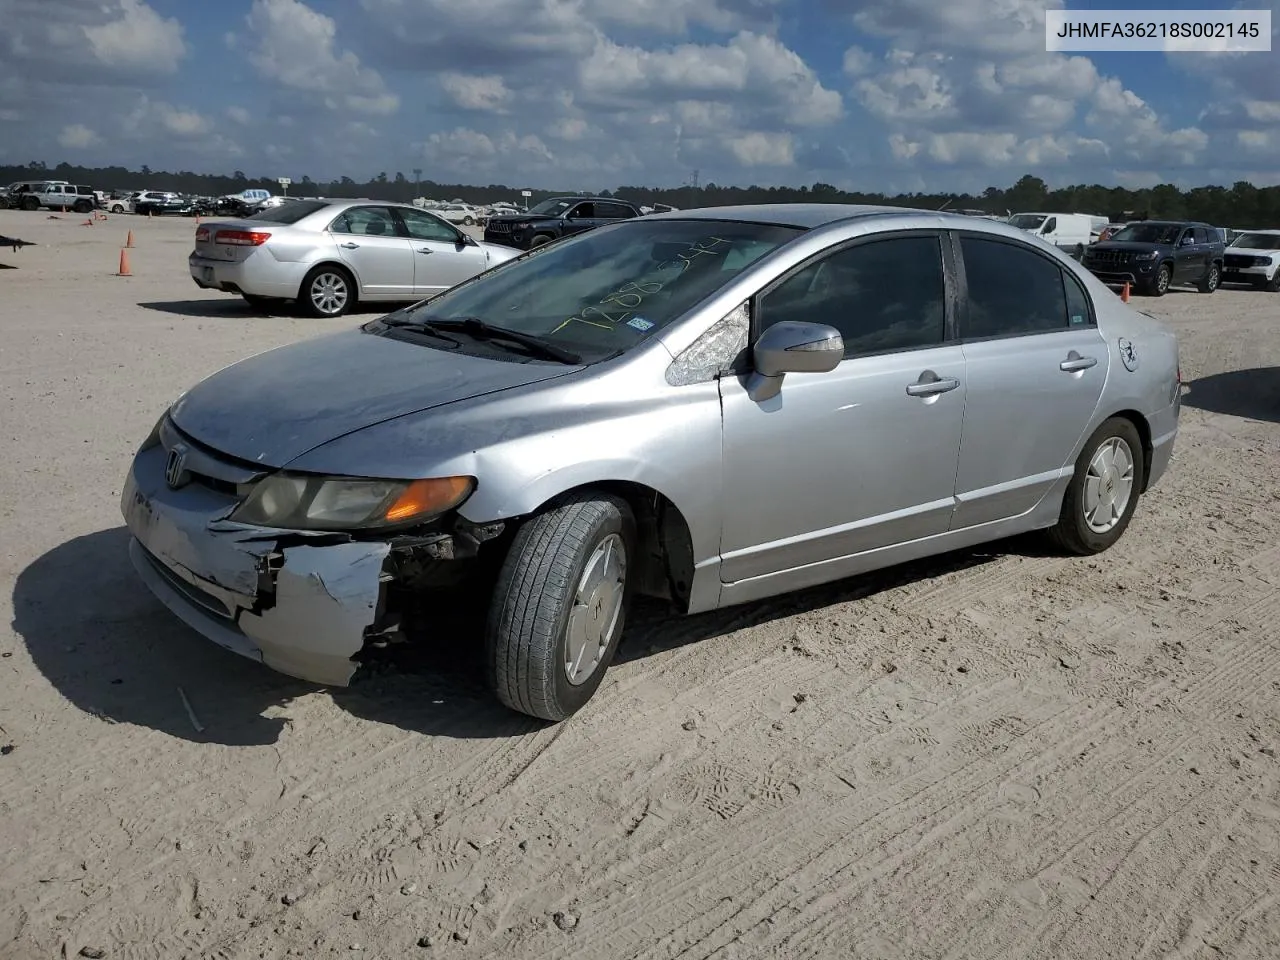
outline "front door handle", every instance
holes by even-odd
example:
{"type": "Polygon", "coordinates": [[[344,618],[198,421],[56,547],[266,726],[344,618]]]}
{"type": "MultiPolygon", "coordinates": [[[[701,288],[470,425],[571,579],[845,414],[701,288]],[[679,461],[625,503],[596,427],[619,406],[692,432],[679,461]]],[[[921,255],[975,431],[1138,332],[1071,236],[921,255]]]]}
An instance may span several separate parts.
{"type": "Polygon", "coordinates": [[[943,379],[923,380],[910,384],[906,388],[907,396],[918,397],[926,397],[935,396],[958,388],[960,380],[953,378],[949,379],[943,379]]]}
{"type": "Polygon", "coordinates": [[[1068,359],[1060,363],[1060,370],[1067,372],[1076,372],[1091,368],[1097,364],[1097,359],[1092,357],[1081,357],[1073,351],[1068,359]]]}
{"type": "Polygon", "coordinates": [[[422,254],[430,254],[434,251],[430,248],[417,248],[416,252],[422,254]]]}
{"type": "Polygon", "coordinates": [[[353,242],[348,242],[340,245],[343,249],[356,249],[360,246],[353,242]]]}

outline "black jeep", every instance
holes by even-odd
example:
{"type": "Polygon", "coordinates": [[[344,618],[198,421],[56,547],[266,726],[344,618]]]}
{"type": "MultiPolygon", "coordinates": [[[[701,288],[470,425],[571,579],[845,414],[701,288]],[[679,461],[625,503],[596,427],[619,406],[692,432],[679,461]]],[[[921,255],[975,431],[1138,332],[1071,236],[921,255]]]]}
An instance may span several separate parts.
{"type": "Polygon", "coordinates": [[[634,204],[620,200],[573,196],[549,198],[523,213],[491,217],[486,225],[483,237],[485,242],[502,244],[520,249],[528,249],[608,223],[640,216],[642,212],[634,204]]]}
{"type": "Polygon", "coordinates": [[[1138,293],[1162,297],[1174,283],[1194,285],[1202,292],[1211,293],[1218,288],[1222,277],[1225,248],[1219,229],[1198,222],[1146,220],[1129,224],[1104,241],[1087,246],[1081,263],[1108,285],[1121,285],[1128,281],[1138,293]]]}

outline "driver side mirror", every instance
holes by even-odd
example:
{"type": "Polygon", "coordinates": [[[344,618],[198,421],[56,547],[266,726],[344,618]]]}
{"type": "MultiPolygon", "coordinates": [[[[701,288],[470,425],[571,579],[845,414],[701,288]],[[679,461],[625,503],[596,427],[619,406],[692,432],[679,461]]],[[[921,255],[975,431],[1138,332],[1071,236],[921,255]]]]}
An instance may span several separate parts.
{"type": "Polygon", "coordinates": [[[748,394],[757,402],[771,399],[780,392],[783,379],[787,373],[825,373],[835,369],[844,358],[844,345],[841,333],[829,325],[798,321],[783,321],[768,327],[760,336],[753,348],[754,370],[747,386],[748,394]]]}
{"type": "Polygon", "coordinates": [[[478,242],[471,235],[461,231],[459,231],[458,238],[458,246],[478,246],[478,242]]]}

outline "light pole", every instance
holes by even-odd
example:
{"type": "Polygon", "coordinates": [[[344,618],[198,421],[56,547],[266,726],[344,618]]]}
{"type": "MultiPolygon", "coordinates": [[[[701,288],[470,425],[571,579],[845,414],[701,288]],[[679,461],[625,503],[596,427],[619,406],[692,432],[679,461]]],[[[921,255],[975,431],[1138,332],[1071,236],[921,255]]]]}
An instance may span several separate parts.
{"type": "Polygon", "coordinates": [[[414,168],[415,180],[415,199],[421,196],[421,189],[420,185],[422,172],[421,168],[414,168]]]}

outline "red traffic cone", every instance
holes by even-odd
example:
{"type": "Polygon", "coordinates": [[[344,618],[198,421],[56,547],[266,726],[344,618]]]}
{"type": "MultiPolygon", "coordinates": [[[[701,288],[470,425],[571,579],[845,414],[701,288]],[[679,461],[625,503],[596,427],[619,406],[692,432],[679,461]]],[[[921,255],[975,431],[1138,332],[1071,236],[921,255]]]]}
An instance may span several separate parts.
{"type": "Polygon", "coordinates": [[[127,250],[121,248],[119,266],[117,276],[132,276],[127,250]]]}

